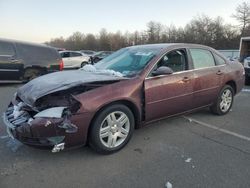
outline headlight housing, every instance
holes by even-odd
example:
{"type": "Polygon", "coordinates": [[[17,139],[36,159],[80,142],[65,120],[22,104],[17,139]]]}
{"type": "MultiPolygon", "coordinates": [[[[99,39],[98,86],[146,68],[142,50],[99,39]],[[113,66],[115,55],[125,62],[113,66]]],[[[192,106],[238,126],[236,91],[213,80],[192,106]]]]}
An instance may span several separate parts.
{"type": "Polygon", "coordinates": [[[63,112],[67,107],[52,107],[54,108],[50,108],[42,111],[38,113],[34,116],[34,118],[43,117],[43,118],[47,117],[52,118],[62,118],[63,112]]]}

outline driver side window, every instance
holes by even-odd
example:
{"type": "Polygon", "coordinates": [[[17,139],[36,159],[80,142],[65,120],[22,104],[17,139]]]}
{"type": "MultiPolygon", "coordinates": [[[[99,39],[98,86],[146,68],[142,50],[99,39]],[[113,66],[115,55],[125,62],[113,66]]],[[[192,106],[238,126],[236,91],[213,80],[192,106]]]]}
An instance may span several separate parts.
{"type": "Polygon", "coordinates": [[[156,70],[160,67],[164,66],[168,67],[174,71],[172,72],[178,72],[182,71],[187,70],[187,57],[185,49],[177,49],[179,50],[174,50],[170,52],[169,52],[162,57],[160,61],[156,64],[152,72],[156,70]]]}

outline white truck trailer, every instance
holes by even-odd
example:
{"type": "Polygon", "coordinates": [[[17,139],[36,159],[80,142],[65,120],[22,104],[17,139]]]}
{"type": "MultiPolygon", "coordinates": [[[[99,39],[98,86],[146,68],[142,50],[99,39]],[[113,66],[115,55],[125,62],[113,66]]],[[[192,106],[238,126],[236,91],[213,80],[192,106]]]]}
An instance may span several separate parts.
{"type": "Polygon", "coordinates": [[[240,59],[239,57],[241,64],[242,62],[245,70],[246,81],[246,84],[250,84],[250,37],[242,37],[240,43],[240,47],[239,51],[240,59]]]}

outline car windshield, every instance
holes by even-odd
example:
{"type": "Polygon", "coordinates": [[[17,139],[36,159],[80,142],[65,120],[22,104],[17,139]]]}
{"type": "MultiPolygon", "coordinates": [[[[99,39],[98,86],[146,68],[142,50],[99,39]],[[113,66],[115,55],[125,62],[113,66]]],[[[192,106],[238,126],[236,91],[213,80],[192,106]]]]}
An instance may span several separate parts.
{"type": "Polygon", "coordinates": [[[160,51],[160,49],[158,48],[137,47],[136,47],[132,47],[128,48],[124,48],[115,52],[112,54],[108,56],[94,65],[97,70],[112,70],[118,72],[120,72],[123,76],[128,77],[133,77],[140,73],[152,58],[156,56],[160,51]]]}

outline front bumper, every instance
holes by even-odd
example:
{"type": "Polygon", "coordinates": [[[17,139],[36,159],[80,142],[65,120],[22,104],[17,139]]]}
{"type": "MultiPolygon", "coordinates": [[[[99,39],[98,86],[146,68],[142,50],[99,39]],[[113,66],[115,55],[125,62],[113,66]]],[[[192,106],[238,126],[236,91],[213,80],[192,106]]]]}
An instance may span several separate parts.
{"type": "Polygon", "coordinates": [[[6,126],[6,131],[9,137],[13,139],[17,139],[18,140],[24,144],[31,146],[51,148],[53,147],[54,143],[45,138],[37,138],[33,137],[31,133],[31,129],[27,130],[27,125],[23,125],[23,126],[19,128],[17,127],[9,121],[8,117],[5,112],[3,115],[3,121],[6,126]],[[22,130],[22,131],[19,130],[23,129],[22,130]],[[24,128],[25,126],[25,130],[24,128]]]}
{"type": "MultiPolygon", "coordinates": [[[[9,136],[14,139],[18,140],[24,144],[35,147],[42,148],[46,148],[50,149],[59,144],[64,143],[66,148],[85,145],[87,139],[87,135],[88,129],[92,115],[88,113],[83,113],[74,115],[70,118],[70,122],[76,126],[77,126],[77,132],[70,133],[60,126],[64,123],[64,118],[34,118],[31,122],[27,121],[22,123],[19,125],[14,124],[15,120],[14,121],[12,116],[11,118],[8,110],[3,114],[3,121],[6,126],[6,130],[9,136]]],[[[10,104],[8,109],[13,106],[10,104]]]]}

